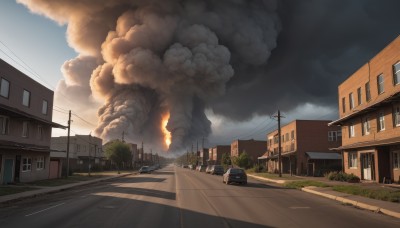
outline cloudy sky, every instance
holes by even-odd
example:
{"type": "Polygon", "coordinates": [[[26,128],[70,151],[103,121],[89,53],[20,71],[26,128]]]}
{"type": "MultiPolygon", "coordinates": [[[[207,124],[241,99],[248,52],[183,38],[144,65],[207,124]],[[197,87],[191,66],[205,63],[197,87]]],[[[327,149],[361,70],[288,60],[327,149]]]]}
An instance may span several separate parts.
{"type": "MultiPolygon", "coordinates": [[[[66,110],[71,109],[74,114],[72,127],[73,133],[86,134],[90,132],[106,140],[120,136],[124,131],[128,140],[132,142],[144,141],[158,150],[165,150],[160,125],[168,113],[169,121],[167,127],[172,133],[172,148],[182,150],[205,138],[206,146],[229,143],[234,139],[265,139],[265,134],[277,128],[276,120],[271,118],[279,108],[284,115],[283,124],[296,119],[325,119],[332,120],[337,118],[337,86],[399,35],[400,27],[399,1],[374,1],[318,0],[244,1],[238,0],[212,1],[174,0],[162,1],[122,0],[82,1],[78,2],[40,0],[28,1],[21,0],[20,4],[10,1],[0,2],[0,57],[55,92],[54,122],[65,124],[67,120],[66,110]]],[[[54,130],[53,135],[67,135],[64,131],[54,130]]]]}

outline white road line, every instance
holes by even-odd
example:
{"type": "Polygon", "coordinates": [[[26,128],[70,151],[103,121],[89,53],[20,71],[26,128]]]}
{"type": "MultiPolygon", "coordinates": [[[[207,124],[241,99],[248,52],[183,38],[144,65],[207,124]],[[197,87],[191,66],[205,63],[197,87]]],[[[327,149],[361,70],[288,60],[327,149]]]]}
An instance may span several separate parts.
{"type": "Polygon", "coordinates": [[[29,216],[37,214],[50,209],[60,206],[66,203],[60,203],[62,204],[55,205],[51,207],[38,211],[27,215],[25,215],[25,217],[29,217],[29,216]]]}

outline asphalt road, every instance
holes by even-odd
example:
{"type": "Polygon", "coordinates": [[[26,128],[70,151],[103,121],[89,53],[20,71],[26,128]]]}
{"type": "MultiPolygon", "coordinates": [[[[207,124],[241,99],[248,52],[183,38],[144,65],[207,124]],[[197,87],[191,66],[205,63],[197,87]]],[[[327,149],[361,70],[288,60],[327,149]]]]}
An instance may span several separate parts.
{"type": "Polygon", "coordinates": [[[400,220],[391,217],[354,208],[350,206],[342,205],[334,201],[296,190],[282,188],[276,185],[269,185],[250,179],[247,186],[222,184],[222,176],[215,176],[186,169],[171,166],[149,174],[133,175],[95,184],[84,186],[53,194],[25,200],[7,205],[0,206],[0,227],[101,227],[247,227],[368,227],[400,227],[400,220]]]}

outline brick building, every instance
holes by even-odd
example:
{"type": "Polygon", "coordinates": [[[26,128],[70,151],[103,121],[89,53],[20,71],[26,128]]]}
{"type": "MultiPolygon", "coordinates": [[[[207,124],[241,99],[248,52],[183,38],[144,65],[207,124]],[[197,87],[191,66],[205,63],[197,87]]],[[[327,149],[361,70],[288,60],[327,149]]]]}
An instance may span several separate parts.
{"type": "Polygon", "coordinates": [[[6,184],[14,182],[27,182],[44,179],[54,176],[58,176],[60,171],[59,165],[59,161],[50,159],[50,140],[53,127],[60,128],[65,128],[65,127],[52,122],[53,98],[53,92],[16,69],[4,61],[0,59],[0,184],[6,184]]]}
{"type": "Polygon", "coordinates": [[[339,110],[339,119],[329,124],[332,125],[342,126],[342,134],[343,145],[337,149],[343,152],[344,160],[344,171],[347,173],[352,173],[364,180],[369,180],[379,182],[383,182],[383,180],[399,182],[400,177],[400,61],[400,37],[397,38],[342,83],[338,88],[339,110]]]}
{"type": "Polygon", "coordinates": [[[248,140],[238,140],[240,139],[233,141],[231,144],[231,149],[230,156],[233,157],[238,157],[241,153],[246,152],[249,156],[250,157],[251,165],[257,163],[257,158],[261,156],[266,150],[266,148],[267,142],[265,141],[256,140],[252,139],[248,140]]]}
{"type": "Polygon", "coordinates": [[[225,153],[230,154],[231,150],[231,146],[229,145],[217,145],[217,146],[210,148],[209,149],[209,164],[211,164],[216,165],[214,164],[220,165],[221,163],[221,159],[223,154],[225,153]]]}
{"type": "MultiPolygon", "coordinates": [[[[281,162],[282,173],[289,173],[299,175],[321,176],[326,172],[333,170],[341,170],[341,160],[341,155],[329,149],[341,146],[341,129],[337,126],[327,126],[332,121],[324,120],[295,120],[281,128],[281,162]]],[[[267,149],[265,154],[259,158],[260,162],[264,162],[268,172],[278,172],[278,154],[279,142],[278,129],[267,134],[267,149]]]]}

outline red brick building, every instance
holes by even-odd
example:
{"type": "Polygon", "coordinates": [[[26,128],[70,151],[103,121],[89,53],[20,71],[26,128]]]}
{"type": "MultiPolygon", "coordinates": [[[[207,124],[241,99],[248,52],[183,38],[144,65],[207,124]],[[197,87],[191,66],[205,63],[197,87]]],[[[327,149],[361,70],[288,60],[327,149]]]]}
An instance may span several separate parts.
{"type": "Polygon", "coordinates": [[[229,145],[218,145],[209,149],[209,163],[207,164],[216,164],[220,165],[221,163],[222,155],[225,153],[227,153],[229,156],[231,151],[231,146],[229,145]]]}
{"type": "MultiPolygon", "coordinates": [[[[337,126],[328,126],[329,120],[295,120],[281,128],[281,155],[282,173],[289,173],[299,175],[321,176],[326,172],[333,170],[341,170],[341,155],[328,149],[341,146],[341,129],[337,126]]],[[[278,172],[278,142],[279,138],[278,133],[278,129],[267,134],[267,152],[261,157],[259,157],[260,162],[264,162],[268,172],[278,172]]]]}
{"type": "Polygon", "coordinates": [[[400,177],[400,37],[398,37],[368,62],[361,67],[338,87],[339,111],[339,119],[329,124],[342,126],[342,134],[343,145],[337,149],[343,151],[344,161],[344,171],[347,173],[352,173],[364,180],[369,180],[378,182],[389,181],[399,182],[400,177]]]}
{"type": "Polygon", "coordinates": [[[257,163],[257,158],[263,154],[265,152],[267,143],[266,141],[254,140],[255,139],[245,140],[239,140],[239,139],[232,142],[230,148],[230,156],[233,157],[238,157],[241,153],[246,152],[249,156],[251,161],[251,165],[257,163]]]}

